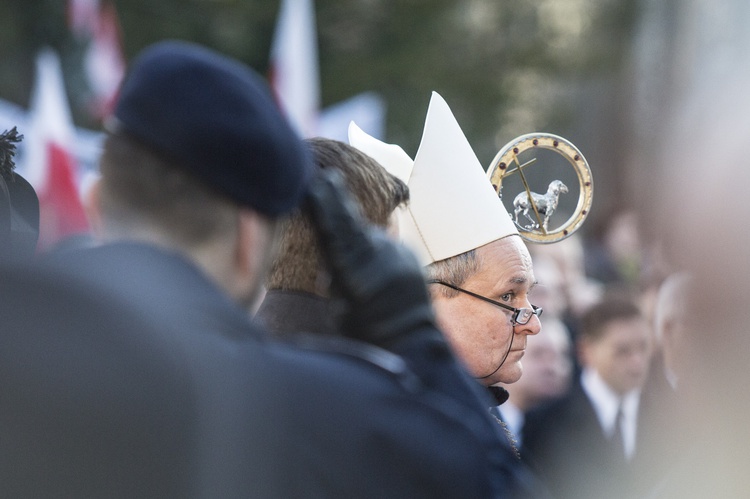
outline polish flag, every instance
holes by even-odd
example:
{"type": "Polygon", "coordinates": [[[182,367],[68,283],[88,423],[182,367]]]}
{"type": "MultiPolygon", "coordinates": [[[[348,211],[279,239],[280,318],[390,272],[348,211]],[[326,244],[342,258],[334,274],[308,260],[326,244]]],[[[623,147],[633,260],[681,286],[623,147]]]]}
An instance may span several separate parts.
{"type": "Polygon", "coordinates": [[[107,117],[112,110],[120,84],[125,74],[126,65],[122,49],[122,39],[120,26],[114,4],[111,0],[68,0],[68,23],[74,35],[87,43],[84,59],[84,72],[91,93],[89,107],[93,116],[101,120],[107,117]]]}
{"type": "Polygon", "coordinates": [[[78,191],[77,164],[72,149],[75,143],[75,131],[67,101],[60,62],[56,53],[48,48],[39,53],[36,62],[36,80],[32,94],[29,115],[28,129],[25,133],[27,157],[25,175],[38,194],[40,206],[40,231],[38,248],[41,252],[70,236],[88,231],[88,224],[78,191]]]}
{"type": "Polygon", "coordinates": [[[278,103],[297,132],[303,137],[317,136],[320,102],[320,91],[316,26],[315,21],[314,8],[312,0],[282,0],[271,49],[270,66],[270,82],[278,103]]]}

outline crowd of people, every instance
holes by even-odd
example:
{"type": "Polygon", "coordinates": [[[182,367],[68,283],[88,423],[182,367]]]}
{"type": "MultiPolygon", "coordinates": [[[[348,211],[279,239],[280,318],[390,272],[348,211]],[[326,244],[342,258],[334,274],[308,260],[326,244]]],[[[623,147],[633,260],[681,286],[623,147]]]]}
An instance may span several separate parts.
{"type": "Polygon", "coordinates": [[[149,46],[135,61],[121,88],[100,159],[100,177],[86,198],[93,243],[36,254],[33,247],[40,220],[32,189],[12,168],[16,130],[2,134],[0,305],[3,319],[0,403],[0,491],[11,497],[499,497],[522,498],[680,497],[679,462],[695,454],[680,425],[696,375],[689,366],[696,349],[688,318],[695,285],[691,275],[657,261],[644,248],[634,211],[620,210],[594,240],[577,234],[553,245],[527,244],[495,192],[446,101],[432,94],[419,150],[413,159],[397,146],[379,141],[352,124],[348,143],[322,138],[299,140],[277,108],[263,79],[247,66],[196,44],[168,41],[149,46]]]}

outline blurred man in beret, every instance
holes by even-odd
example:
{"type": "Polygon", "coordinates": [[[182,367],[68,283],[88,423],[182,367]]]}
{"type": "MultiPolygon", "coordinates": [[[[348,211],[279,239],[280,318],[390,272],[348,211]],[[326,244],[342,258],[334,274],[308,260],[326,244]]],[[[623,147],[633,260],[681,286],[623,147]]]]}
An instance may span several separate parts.
{"type": "Polygon", "coordinates": [[[136,59],[122,86],[101,159],[101,181],[91,190],[90,209],[102,246],[50,256],[47,265],[80,281],[137,312],[171,349],[169,361],[179,365],[195,397],[182,408],[193,446],[175,456],[174,465],[189,467],[191,496],[208,497],[494,497],[507,490],[508,477],[500,471],[506,456],[497,427],[485,410],[487,398],[463,372],[437,328],[419,267],[411,255],[377,232],[363,228],[337,177],[314,171],[307,151],[277,110],[264,83],[251,69],[204,48],[181,42],[163,42],[150,47],[136,59]],[[279,218],[303,203],[317,234],[340,317],[339,337],[301,336],[292,344],[272,340],[245,312],[256,299],[273,252],[279,218]]]}

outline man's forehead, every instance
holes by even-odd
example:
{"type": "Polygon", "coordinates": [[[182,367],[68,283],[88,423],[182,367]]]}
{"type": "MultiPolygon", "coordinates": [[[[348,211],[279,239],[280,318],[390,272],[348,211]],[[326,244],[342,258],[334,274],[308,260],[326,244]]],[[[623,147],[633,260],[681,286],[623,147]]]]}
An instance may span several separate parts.
{"type": "Polygon", "coordinates": [[[519,237],[512,236],[494,241],[478,249],[477,253],[480,260],[480,268],[478,277],[504,285],[519,286],[532,286],[535,282],[531,257],[526,247],[519,237]]]}
{"type": "Polygon", "coordinates": [[[505,266],[499,265],[489,266],[491,265],[483,265],[477,273],[479,280],[486,282],[494,287],[510,289],[516,289],[530,291],[536,284],[533,272],[530,266],[520,265],[516,263],[505,266]]]}

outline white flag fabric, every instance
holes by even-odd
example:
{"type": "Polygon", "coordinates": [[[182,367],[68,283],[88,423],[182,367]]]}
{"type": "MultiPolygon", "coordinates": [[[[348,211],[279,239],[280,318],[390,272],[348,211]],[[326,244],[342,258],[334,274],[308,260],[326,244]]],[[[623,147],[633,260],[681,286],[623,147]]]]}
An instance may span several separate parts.
{"type": "Polygon", "coordinates": [[[270,82],[280,106],[293,126],[301,137],[310,137],[318,135],[318,118],[320,106],[320,90],[317,43],[317,32],[315,22],[314,8],[312,0],[282,0],[271,49],[271,67],[270,82]]]}
{"type": "Polygon", "coordinates": [[[40,224],[39,249],[46,249],[67,237],[88,230],[88,223],[80,200],[77,164],[72,150],[76,143],[75,132],[65,91],[59,56],[49,48],[39,52],[36,63],[36,80],[32,94],[27,131],[24,131],[27,155],[25,166],[26,178],[36,191],[40,201],[40,224]]]}
{"type": "Polygon", "coordinates": [[[386,107],[383,97],[374,92],[364,92],[341,102],[332,105],[322,110],[320,117],[318,135],[344,142],[348,141],[349,123],[354,122],[371,136],[380,139],[384,138],[386,107]]]}

